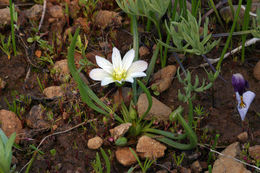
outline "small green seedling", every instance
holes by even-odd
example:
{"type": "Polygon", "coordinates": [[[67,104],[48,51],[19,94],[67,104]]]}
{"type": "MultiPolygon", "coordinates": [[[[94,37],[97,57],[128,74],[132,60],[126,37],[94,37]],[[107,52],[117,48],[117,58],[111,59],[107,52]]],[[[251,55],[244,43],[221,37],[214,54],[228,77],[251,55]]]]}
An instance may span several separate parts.
{"type": "Polygon", "coordinates": [[[0,48],[8,57],[9,60],[11,56],[11,37],[10,34],[6,42],[5,41],[5,36],[1,34],[0,35],[1,43],[0,48]]]}
{"type": "MultiPolygon", "coordinates": [[[[103,169],[99,153],[97,151],[96,155],[96,159],[92,162],[92,166],[93,168],[96,173],[103,173],[103,169]]],[[[111,171],[111,164],[109,160],[109,158],[105,151],[101,148],[100,147],[101,154],[104,160],[105,160],[106,172],[106,173],[110,173],[111,171]]],[[[111,152],[109,151],[108,151],[109,153],[111,152]]]]}
{"type": "MultiPolygon", "coordinates": [[[[142,163],[139,158],[135,151],[131,148],[129,148],[131,152],[134,156],[138,163],[142,171],[142,173],[146,173],[147,171],[152,165],[156,160],[152,160],[148,158],[146,158],[144,163],[142,165],[142,163]]],[[[131,173],[135,168],[132,167],[132,170],[131,168],[129,169],[131,173]]],[[[129,171],[127,172],[129,173],[129,171]]]]}
{"type": "Polygon", "coordinates": [[[12,147],[14,143],[16,135],[16,133],[14,133],[10,136],[9,140],[8,138],[2,130],[0,127],[0,173],[11,173],[14,171],[11,169],[12,153],[12,147]]]}
{"type": "Polygon", "coordinates": [[[56,150],[55,149],[51,149],[50,152],[50,153],[54,158],[56,154],[56,150]]]}
{"type": "Polygon", "coordinates": [[[183,152],[181,155],[177,155],[177,157],[175,152],[174,151],[173,158],[175,163],[177,167],[181,166],[182,162],[184,158],[185,154],[183,152]]]}

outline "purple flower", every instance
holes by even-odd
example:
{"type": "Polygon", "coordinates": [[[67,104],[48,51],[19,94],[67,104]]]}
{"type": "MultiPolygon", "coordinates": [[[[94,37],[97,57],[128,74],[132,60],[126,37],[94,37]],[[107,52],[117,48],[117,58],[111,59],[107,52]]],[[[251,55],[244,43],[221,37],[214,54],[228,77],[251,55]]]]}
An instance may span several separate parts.
{"type": "Polygon", "coordinates": [[[236,93],[237,91],[241,97],[242,96],[244,92],[245,92],[248,87],[249,89],[249,87],[248,83],[240,73],[235,73],[237,74],[233,74],[232,79],[232,84],[236,93]]]}
{"type": "Polygon", "coordinates": [[[251,91],[246,91],[247,88],[249,88],[249,84],[248,83],[243,77],[240,73],[237,73],[232,76],[232,85],[233,85],[236,96],[237,104],[237,109],[239,113],[242,120],[243,122],[245,118],[245,117],[250,106],[256,94],[251,91]]]}

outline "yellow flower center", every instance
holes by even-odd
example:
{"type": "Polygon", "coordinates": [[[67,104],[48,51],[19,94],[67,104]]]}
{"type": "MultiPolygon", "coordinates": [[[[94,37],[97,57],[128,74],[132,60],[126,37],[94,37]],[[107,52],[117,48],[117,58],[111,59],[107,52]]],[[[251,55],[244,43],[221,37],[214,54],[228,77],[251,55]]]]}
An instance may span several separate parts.
{"type": "Polygon", "coordinates": [[[125,70],[119,69],[114,69],[113,73],[112,74],[113,80],[120,81],[123,79],[126,79],[127,74],[125,70]]]}
{"type": "Polygon", "coordinates": [[[240,96],[241,102],[239,106],[241,108],[245,108],[246,106],[243,100],[243,96],[240,96]]]}

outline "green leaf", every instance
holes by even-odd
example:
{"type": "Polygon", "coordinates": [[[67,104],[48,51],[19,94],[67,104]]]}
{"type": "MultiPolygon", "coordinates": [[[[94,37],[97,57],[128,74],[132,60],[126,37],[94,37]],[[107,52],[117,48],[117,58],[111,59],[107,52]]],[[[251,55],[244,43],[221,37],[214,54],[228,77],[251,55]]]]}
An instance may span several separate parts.
{"type": "MultiPolygon", "coordinates": [[[[68,66],[72,76],[78,85],[78,86],[82,100],[91,108],[96,111],[100,113],[109,117],[112,112],[111,108],[110,108],[101,101],[95,94],[84,82],[81,78],[78,72],[74,63],[74,53],[76,45],[77,39],[79,32],[79,28],[78,28],[75,33],[73,37],[73,39],[69,48],[68,55],[68,66]],[[99,107],[97,106],[94,104],[92,100],[94,100],[99,107]],[[102,107],[104,109],[103,111],[100,107],[102,107]]],[[[123,122],[123,120],[115,114],[114,113],[114,117],[120,122],[123,122]]]]}
{"type": "Polygon", "coordinates": [[[27,40],[27,42],[31,43],[35,41],[34,40],[32,37],[29,37],[27,40]]]}
{"type": "Polygon", "coordinates": [[[104,148],[100,148],[103,159],[104,158],[106,166],[106,172],[109,173],[111,172],[111,166],[109,158],[106,153],[103,149],[104,148]]]}
{"type": "Polygon", "coordinates": [[[137,80],[138,84],[146,95],[147,97],[148,103],[148,107],[145,113],[142,115],[138,121],[138,124],[144,119],[150,110],[152,106],[152,97],[149,91],[145,86],[140,80],[137,80]]]}
{"type": "Polygon", "coordinates": [[[120,137],[115,141],[115,145],[120,146],[125,146],[126,145],[128,140],[127,139],[126,137],[120,137]]]}

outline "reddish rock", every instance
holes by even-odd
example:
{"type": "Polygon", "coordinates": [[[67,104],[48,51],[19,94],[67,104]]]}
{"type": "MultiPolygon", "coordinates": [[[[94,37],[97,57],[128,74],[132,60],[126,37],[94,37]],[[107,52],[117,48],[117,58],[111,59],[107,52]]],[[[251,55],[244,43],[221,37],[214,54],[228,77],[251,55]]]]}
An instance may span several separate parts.
{"type": "MultiPolygon", "coordinates": [[[[133,154],[129,148],[128,147],[124,147],[122,148],[118,148],[115,153],[116,154],[116,158],[120,164],[124,165],[125,166],[129,166],[137,162],[133,154]]],[[[133,151],[135,152],[134,148],[133,151]]]]}
{"type": "Polygon", "coordinates": [[[2,109],[1,111],[0,109],[0,128],[3,130],[7,137],[10,137],[12,133],[16,132],[16,138],[15,142],[18,143],[19,143],[19,136],[22,131],[22,124],[21,122],[15,113],[7,110],[2,109]]]}

